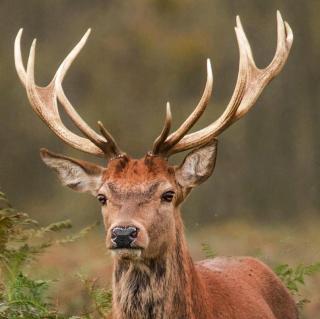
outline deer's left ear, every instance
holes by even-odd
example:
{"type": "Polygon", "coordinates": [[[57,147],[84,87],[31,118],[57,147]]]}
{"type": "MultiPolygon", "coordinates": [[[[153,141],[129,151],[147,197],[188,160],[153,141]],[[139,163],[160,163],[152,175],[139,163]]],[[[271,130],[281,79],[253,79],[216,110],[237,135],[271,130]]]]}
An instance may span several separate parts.
{"type": "Polygon", "coordinates": [[[217,149],[217,140],[214,140],[213,142],[204,146],[194,150],[188,154],[181,165],[177,168],[176,173],[176,178],[178,182],[182,187],[190,189],[202,183],[209,177],[210,177],[214,169],[216,161],[217,149]]]}
{"type": "Polygon", "coordinates": [[[101,185],[102,179],[103,174],[105,170],[104,168],[98,165],[84,161],[75,159],[51,152],[45,149],[41,149],[40,153],[41,157],[45,164],[56,172],[62,184],[76,191],[81,192],[89,192],[96,196],[99,189],[101,185]]]}

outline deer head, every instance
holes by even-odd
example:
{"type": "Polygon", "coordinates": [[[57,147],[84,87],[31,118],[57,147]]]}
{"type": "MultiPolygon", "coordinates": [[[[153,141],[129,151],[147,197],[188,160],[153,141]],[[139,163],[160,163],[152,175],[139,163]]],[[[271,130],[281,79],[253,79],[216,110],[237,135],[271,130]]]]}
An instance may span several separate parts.
{"type": "Polygon", "coordinates": [[[107,166],[102,166],[56,154],[44,149],[41,150],[41,156],[44,162],[57,173],[62,184],[80,192],[90,192],[101,202],[103,218],[105,222],[107,247],[113,251],[120,258],[137,258],[141,259],[154,258],[166,252],[175,240],[177,227],[181,227],[179,206],[194,187],[202,183],[212,174],[215,164],[217,152],[217,137],[227,128],[247,113],[252,107],[266,85],[280,72],[286,61],[291,47],[293,38],[291,29],[278,12],[277,17],[277,31],[278,35],[276,53],[271,63],[264,69],[258,68],[254,61],[250,46],[238,16],[235,29],[240,55],[238,78],[230,101],[222,115],[208,126],[194,133],[188,133],[204,111],[209,101],[212,91],[213,79],[210,60],[207,60],[207,81],[202,97],[192,113],[176,131],[170,134],[171,124],[171,113],[169,103],[167,104],[165,122],[161,133],[154,143],[152,150],[139,160],[131,158],[123,152],[101,122],[98,122],[101,134],[97,133],[88,126],[75,110],[66,96],[62,87],[63,78],[73,61],[85,44],[90,32],[88,31],[61,64],[49,85],[41,88],[35,84],[34,77],[35,47],[36,41],[32,42],[26,70],[22,61],[20,45],[22,29],[18,33],[15,42],[15,65],[22,84],[25,86],[30,103],[34,111],[59,138],[74,148],[107,159],[107,166]],[[61,120],[58,109],[58,101],[74,123],[86,138],[78,136],[65,127],[61,120]],[[192,150],[185,158],[180,166],[171,166],[167,160],[169,156],[187,150],[192,150]]]}

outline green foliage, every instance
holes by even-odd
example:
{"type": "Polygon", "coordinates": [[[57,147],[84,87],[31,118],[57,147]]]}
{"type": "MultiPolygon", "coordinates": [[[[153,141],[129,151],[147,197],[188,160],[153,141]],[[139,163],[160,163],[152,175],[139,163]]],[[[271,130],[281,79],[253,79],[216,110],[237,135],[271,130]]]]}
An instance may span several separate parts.
{"type": "Polygon", "coordinates": [[[89,296],[91,301],[90,310],[87,312],[92,315],[87,318],[91,318],[91,316],[102,318],[106,318],[106,316],[110,313],[112,305],[112,289],[101,288],[97,286],[97,279],[93,279],[87,278],[80,274],[78,275],[84,286],[89,296]]]}
{"type": "MultiPolygon", "coordinates": [[[[69,318],[60,313],[51,302],[48,292],[48,290],[53,281],[34,279],[27,271],[38,256],[48,248],[55,244],[63,244],[72,242],[86,235],[95,225],[91,225],[72,235],[57,239],[55,235],[63,230],[70,229],[72,226],[69,220],[53,223],[45,227],[41,227],[36,220],[31,219],[27,214],[15,210],[10,204],[4,193],[0,192],[0,319],[16,319],[20,318],[33,319],[51,319],[69,318]]],[[[111,294],[109,291],[97,288],[92,284],[90,287],[89,294],[95,307],[93,311],[102,315],[108,312],[111,307],[111,294]]],[[[91,315],[77,317],[73,316],[73,318],[92,318],[91,315]]]]}
{"type": "Polygon", "coordinates": [[[4,193],[0,193],[0,257],[0,269],[1,275],[0,280],[1,284],[0,291],[0,318],[59,318],[58,314],[53,308],[47,295],[47,291],[50,283],[49,281],[32,279],[25,272],[26,267],[41,253],[54,244],[54,240],[48,235],[54,232],[59,232],[72,226],[69,221],[52,224],[46,227],[40,227],[37,222],[24,213],[16,211],[10,204],[4,193]]]}
{"type": "Polygon", "coordinates": [[[320,262],[312,264],[308,265],[300,264],[295,267],[291,267],[287,264],[283,264],[279,265],[275,268],[275,272],[290,291],[294,295],[299,296],[301,299],[298,300],[297,304],[299,308],[302,308],[305,304],[311,301],[307,299],[302,297],[299,291],[299,285],[305,285],[305,276],[311,276],[317,273],[320,273],[320,262]]]}
{"type": "Polygon", "coordinates": [[[301,264],[294,268],[292,268],[287,264],[283,264],[276,267],[275,271],[276,273],[281,279],[290,291],[294,293],[298,293],[299,290],[298,285],[300,284],[304,285],[305,283],[305,278],[306,276],[310,276],[318,272],[320,272],[320,262],[309,265],[307,265],[301,264]]]}
{"type": "Polygon", "coordinates": [[[216,253],[212,250],[211,246],[207,243],[202,243],[201,246],[203,254],[204,252],[205,258],[210,259],[216,257],[216,253]]]}
{"type": "Polygon", "coordinates": [[[59,314],[54,310],[47,297],[47,290],[49,286],[49,281],[31,279],[21,272],[20,272],[13,277],[15,278],[10,278],[5,285],[1,295],[0,316],[1,319],[29,318],[60,318],[59,314]]]}

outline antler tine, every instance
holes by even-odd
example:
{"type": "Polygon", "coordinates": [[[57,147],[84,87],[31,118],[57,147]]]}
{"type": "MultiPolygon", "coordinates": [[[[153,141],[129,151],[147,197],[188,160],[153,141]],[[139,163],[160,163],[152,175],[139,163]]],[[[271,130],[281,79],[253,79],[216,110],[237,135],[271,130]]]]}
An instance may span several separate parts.
{"type": "Polygon", "coordinates": [[[66,128],[61,121],[59,114],[57,105],[56,94],[54,90],[54,86],[52,81],[47,87],[42,88],[35,85],[34,78],[34,70],[35,50],[36,40],[34,40],[31,47],[27,65],[26,80],[26,89],[29,100],[34,110],[39,116],[57,136],[70,145],[77,149],[99,156],[103,156],[104,154],[99,148],[86,139],[78,136],[73,133],[66,128]]]}
{"type": "MultiPolygon", "coordinates": [[[[238,108],[245,91],[247,73],[247,69],[249,66],[249,61],[253,59],[248,55],[247,48],[241,44],[240,38],[236,27],[235,29],[237,35],[240,58],[239,56],[239,68],[237,80],[235,87],[234,92],[229,103],[227,107],[219,119],[214,122],[211,126],[215,125],[215,130],[220,130],[231,120],[238,108]]],[[[173,153],[185,150],[185,148],[188,144],[188,149],[198,146],[200,144],[196,138],[193,143],[189,143],[187,138],[190,136],[192,137],[199,132],[196,132],[183,137],[181,141],[176,145],[170,149],[166,149],[165,152],[167,151],[169,155],[173,153]]],[[[204,145],[210,141],[210,136],[205,138],[204,145]]],[[[203,130],[199,131],[203,133],[203,130]]]]}
{"type": "Polygon", "coordinates": [[[14,56],[15,66],[20,80],[25,87],[26,79],[26,71],[23,62],[21,52],[21,38],[23,30],[23,28],[20,28],[15,39],[14,46],[14,56]]]}
{"type": "Polygon", "coordinates": [[[105,138],[108,142],[106,143],[105,148],[106,153],[109,153],[115,155],[113,156],[125,155],[125,153],[121,151],[111,133],[106,129],[101,121],[98,121],[97,123],[99,127],[101,133],[105,138]]]}
{"type": "Polygon", "coordinates": [[[281,70],[284,65],[290,51],[293,41],[293,33],[289,24],[285,21],[283,19],[279,10],[277,12],[277,46],[275,55],[271,63],[265,70],[273,73],[273,76],[276,76],[281,70]]]}
{"type": "MultiPolygon", "coordinates": [[[[114,139],[110,133],[108,133],[108,137],[106,141],[106,135],[103,137],[95,132],[92,128],[90,128],[87,124],[77,112],[74,108],[64,92],[62,85],[65,76],[71,65],[80,52],[84,46],[91,32],[91,29],[88,29],[87,31],[78,43],[67,56],[61,64],[56,73],[55,78],[55,83],[56,91],[58,99],[65,110],[74,123],[79,129],[89,140],[95,144],[100,148],[107,154],[118,155],[122,153],[120,149],[117,145],[114,139]]],[[[98,121],[98,123],[101,131],[101,126],[98,121]]]]}
{"type": "Polygon", "coordinates": [[[207,59],[207,79],[204,91],[202,96],[198,104],[193,111],[181,126],[164,141],[160,143],[157,140],[157,152],[161,153],[165,153],[169,149],[180,141],[183,137],[192,127],[198,120],[205,110],[209,102],[212,93],[213,83],[213,76],[211,64],[210,59],[207,59]]]}
{"type": "Polygon", "coordinates": [[[243,43],[246,47],[248,52],[250,52],[251,57],[253,72],[255,72],[257,80],[261,82],[260,85],[256,85],[253,83],[249,83],[251,91],[247,89],[248,93],[245,97],[244,101],[242,102],[237,111],[232,122],[236,121],[247,113],[252,107],[266,86],[274,78],[279,74],[283,67],[288,57],[293,41],[293,34],[291,29],[288,23],[283,21],[282,17],[279,11],[277,11],[277,46],[275,54],[270,64],[266,68],[262,69],[257,68],[255,64],[254,60],[252,56],[250,45],[244,31],[241,23],[240,18],[237,18],[237,26],[241,35],[243,43]]]}
{"type": "MultiPolygon", "coordinates": [[[[266,68],[262,69],[257,68],[252,53],[251,48],[244,31],[239,17],[237,17],[237,25],[235,28],[239,49],[240,57],[238,78],[233,95],[227,107],[221,116],[214,122],[205,128],[193,133],[186,135],[176,144],[169,148],[165,149],[164,155],[169,155],[204,145],[208,143],[223,132],[229,126],[248,112],[252,107],[268,83],[280,72],[286,61],[292,45],[293,39],[293,35],[290,27],[288,23],[283,21],[279,11],[277,13],[277,28],[278,32],[277,47],[275,55],[271,63],[266,68]]],[[[165,140],[164,144],[168,143],[165,140]]]]}
{"type": "Polygon", "coordinates": [[[162,130],[160,134],[155,141],[153,145],[153,149],[152,153],[154,154],[158,154],[161,146],[167,138],[169,134],[171,128],[172,120],[172,115],[171,111],[170,104],[171,103],[167,102],[166,107],[166,115],[164,125],[162,130]]]}
{"type": "Polygon", "coordinates": [[[78,127],[89,139],[78,136],[65,127],[61,120],[58,109],[57,98],[57,87],[61,87],[61,81],[70,65],[85,43],[90,31],[88,31],[75,48],[62,63],[53,79],[47,87],[40,87],[35,84],[34,77],[34,70],[35,50],[36,40],[34,40],[31,47],[27,65],[27,70],[25,70],[22,59],[21,50],[21,44],[22,29],[20,29],[16,37],[14,50],[15,52],[15,63],[18,75],[22,83],[26,88],[29,100],[33,109],[51,130],[61,139],[71,146],[81,151],[101,157],[110,157],[119,153],[111,153],[110,150],[116,150],[109,145],[115,141],[109,142],[90,128],[77,113],[71,105],[62,104],[70,117],[78,127]]]}

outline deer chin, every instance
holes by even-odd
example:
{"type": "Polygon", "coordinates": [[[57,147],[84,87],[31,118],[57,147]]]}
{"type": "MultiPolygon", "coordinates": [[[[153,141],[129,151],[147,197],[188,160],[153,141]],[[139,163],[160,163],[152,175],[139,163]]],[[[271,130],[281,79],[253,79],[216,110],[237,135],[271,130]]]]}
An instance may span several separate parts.
{"type": "Polygon", "coordinates": [[[112,257],[116,258],[125,259],[137,260],[141,259],[142,252],[142,248],[121,248],[117,249],[111,249],[111,253],[112,257]]]}

